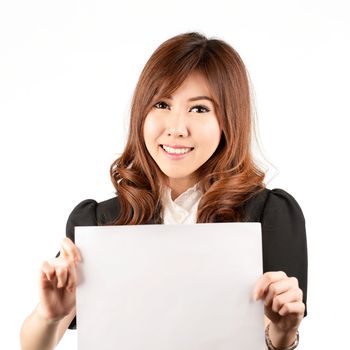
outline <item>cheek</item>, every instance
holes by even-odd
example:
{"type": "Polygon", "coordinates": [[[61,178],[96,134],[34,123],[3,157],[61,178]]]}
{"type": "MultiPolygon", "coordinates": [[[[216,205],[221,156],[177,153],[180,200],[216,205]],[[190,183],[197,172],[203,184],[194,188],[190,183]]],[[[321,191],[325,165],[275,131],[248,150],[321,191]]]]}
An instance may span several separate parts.
{"type": "Polygon", "coordinates": [[[221,136],[221,130],[217,121],[216,120],[209,123],[202,127],[201,133],[203,140],[208,142],[208,147],[215,147],[219,144],[221,136]]]}
{"type": "Polygon", "coordinates": [[[151,142],[155,140],[160,134],[161,130],[160,129],[159,123],[157,123],[156,118],[151,115],[148,115],[145,120],[143,129],[143,133],[146,144],[151,142]]]}

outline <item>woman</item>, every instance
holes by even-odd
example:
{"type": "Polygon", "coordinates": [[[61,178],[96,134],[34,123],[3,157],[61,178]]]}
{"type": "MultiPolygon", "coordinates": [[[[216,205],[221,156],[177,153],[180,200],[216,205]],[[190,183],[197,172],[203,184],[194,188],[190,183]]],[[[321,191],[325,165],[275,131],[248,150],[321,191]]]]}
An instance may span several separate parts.
{"type": "Polygon", "coordinates": [[[251,150],[252,124],[249,84],[245,67],[237,52],[224,41],[213,39],[208,39],[197,33],[187,33],[169,39],[156,50],[144,67],[136,87],[132,104],[129,137],[124,152],[111,166],[111,177],[118,196],[100,203],[90,199],[82,202],[72,211],[67,224],[67,237],[63,240],[59,256],[53,262],[44,262],[41,269],[40,284],[40,302],[23,324],[21,332],[22,349],[54,349],[67,328],[75,328],[75,307],[76,267],[80,259],[79,251],[74,244],[74,226],[117,224],[122,225],[151,223],[155,224],[254,221],[262,223],[263,263],[264,273],[256,283],[253,293],[254,298],[264,300],[266,342],[269,349],[293,349],[298,343],[298,328],[306,312],[307,270],[307,253],[304,217],[299,206],[292,196],[280,189],[269,190],[263,185],[264,174],[254,163],[251,150]]]}

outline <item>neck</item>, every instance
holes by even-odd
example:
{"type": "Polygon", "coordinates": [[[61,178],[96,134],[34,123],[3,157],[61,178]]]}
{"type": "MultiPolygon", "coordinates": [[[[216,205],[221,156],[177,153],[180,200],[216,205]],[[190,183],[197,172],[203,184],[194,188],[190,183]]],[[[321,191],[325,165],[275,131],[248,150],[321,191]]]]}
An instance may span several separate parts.
{"type": "Polygon", "coordinates": [[[197,181],[194,179],[189,179],[185,178],[187,179],[169,179],[169,183],[168,185],[171,189],[171,194],[172,200],[174,200],[180,195],[188,189],[196,184],[197,181]]]}

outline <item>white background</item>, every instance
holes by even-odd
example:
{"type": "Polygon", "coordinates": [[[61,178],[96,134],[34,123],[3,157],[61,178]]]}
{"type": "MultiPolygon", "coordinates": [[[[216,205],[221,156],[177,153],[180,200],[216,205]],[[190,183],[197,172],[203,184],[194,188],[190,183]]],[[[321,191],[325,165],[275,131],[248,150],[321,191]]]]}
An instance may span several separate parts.
{"type": "MultiPolygon", "coordinates": [[[[237,49],[247,66],[254,86],[260,134],[266,156],[280,172],[268,183],[269,188],[280,187],[291,193],[302,207],[307,221],[309,260],[308,315],[302,323],[300,349],[335,348],[348,344],[348,325],[343,316],[349,315],[349,292],[348,215],[349,205],[348,164],[350,144],[348,135],[350,60],[349,45],[350,21],[347,1],[297,0],[289,1],[274,0],[208,1],[113,1],[99,0],[27,1],[13,0],[0,3],[0,67],[1,233],[1,250],[0,349],[19,349],[19,330],[22,322],[38,302],[37,278],[41,261],[55,256],[64,235],[66,220],[73,207],[83,199],[93,198],[99,201],[113,197],[114,191],[109,179],[109,165],[123,149],[127,126],[130,101],[137,78],[145,62],[160,43],[173,35],[193,30],[224,39],[237,49]]],[[[68,331],[57,349],[75,349],[76,331],[68,331]]]]}

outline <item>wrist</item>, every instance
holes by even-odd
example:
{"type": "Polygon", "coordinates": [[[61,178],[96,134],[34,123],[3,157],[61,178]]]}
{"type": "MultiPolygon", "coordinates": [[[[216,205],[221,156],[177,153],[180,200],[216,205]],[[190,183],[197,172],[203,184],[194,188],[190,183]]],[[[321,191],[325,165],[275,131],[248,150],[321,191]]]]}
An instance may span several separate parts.
{"type": "Polygon", "coordinates": [[[43,311],[42,307],[39,302],[36,308],[35,307],[34,313],[36,317],[40,322],[44,323],[48,326],[57,326],[60,320],[59,318],[51,318],[43,311]]]}
{"type": "Polygon", "coordinates": [[[299,342],[299,334],[297,328],[286,331],[282,330],[277,327],[271,322],[265,329],[265,338],[268,349],[275,350],[291,350],[296,348],[299,342]]]}

